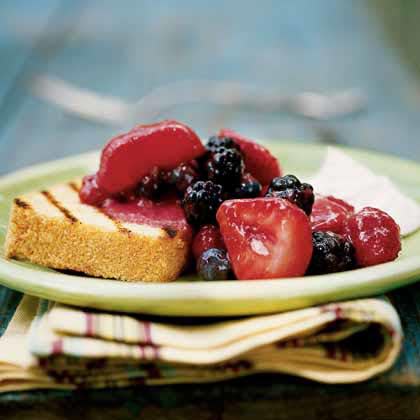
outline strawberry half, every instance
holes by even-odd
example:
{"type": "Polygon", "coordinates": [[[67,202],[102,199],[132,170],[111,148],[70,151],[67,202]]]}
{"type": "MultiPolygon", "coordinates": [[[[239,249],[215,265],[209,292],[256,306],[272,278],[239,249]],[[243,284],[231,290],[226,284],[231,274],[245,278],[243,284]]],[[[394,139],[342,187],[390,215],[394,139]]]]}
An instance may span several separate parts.
{"type": "Polygon", "coordinates": [[[219,137],[228,137],[233,139],[238,144],[243,155],[246,169],[246,171],[251,173],[262,185],[268,185],[274,177],[281,176],[282,172],[277,159],[270,153],[268,149],[253,141],[244,137],[232,130],[228,129],[221,129],[218,134],[219,137]]]}
{"type": "Polygon", "coordinates": [[[110,195],[122,192],[134,187],[146,175],[155,167],[161,170],[172,170],[183,162],[187,162],[196,158],[203,154],[205,150],[200,140],[193,130],[181,123],[169,120],[150,125],[139,125],[129,132],[111,139],[102,152],[100,166],[96,179],[99,189],[110,195]]]}
{"type": "Polygon", "coordinates": [[[312,254],[312,237],[309,219],[301,209],[286,200],[277,198],[258,198],[254,199],[228,200],[221,205],[217,213],[217,220],[236,276],[239,280],[295,277],[304,275],[310,262],[312,254]]]}

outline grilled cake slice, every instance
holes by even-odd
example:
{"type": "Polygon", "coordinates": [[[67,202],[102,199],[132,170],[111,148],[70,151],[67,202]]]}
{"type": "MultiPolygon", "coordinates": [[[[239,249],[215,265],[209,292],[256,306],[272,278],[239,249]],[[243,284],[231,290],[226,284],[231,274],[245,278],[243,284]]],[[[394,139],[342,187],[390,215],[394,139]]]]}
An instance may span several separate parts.
{"type": "Polygon", "coordinates": [[[5,257],[29,261],[52,268],[74,270],[94,276],[119,279],[129,281],[168,282],[178,277],[187,261],[190,247],[190,239],[180,232],[170,228],[162,228],[130,223],[120,222],[105,214],[98,208],[80,203],[79,194],[80,181],[54,186],[47,190],[23,195],[16,198],[13,202],[5,245],[5,257]]]}

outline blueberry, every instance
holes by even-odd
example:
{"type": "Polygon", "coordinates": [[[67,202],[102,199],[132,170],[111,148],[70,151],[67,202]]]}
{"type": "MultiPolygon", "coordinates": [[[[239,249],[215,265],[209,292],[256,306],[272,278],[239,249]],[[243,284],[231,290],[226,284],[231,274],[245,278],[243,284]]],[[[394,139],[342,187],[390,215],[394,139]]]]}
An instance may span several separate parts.
{"type": "Polygon", "coordinates": [[[286,175],[281,177],[277,177],[273,179],[266,194],[266,197],[277,197],[285,199],[300,207],[308,216],[311,214],[314,201],[313,187],[309,184],[305,183],[301,183],[297,177],[293,175],[286,175]]]}
{"type": "Polygon", "coordinates": [[[331,232],[324,232],[318,231],[312,233],[313,249],[313,255],[308,269],[308,273],[313,275],[339,272],[349,270],[356,267],[355,258],[355,250],[351,242],[342,236],[331,232]]]}
{"type": "Polygon", "coordinates": [[[226,280],[232,277],[232,270],[230,262],[227,254],[225,250],[220,249],[216,248],[210,248],[203,253],[199,258],[197,262],[197,271],[201,278],[205,280],[226,280]]]}
{"type": "Polygon", "coordinates": [[[248,174],[244,174],[238,187],[236,187],[232,195],[232,198],[252,198],[259,197],[261,192],[262,186],[252,175],[248,174]]]}

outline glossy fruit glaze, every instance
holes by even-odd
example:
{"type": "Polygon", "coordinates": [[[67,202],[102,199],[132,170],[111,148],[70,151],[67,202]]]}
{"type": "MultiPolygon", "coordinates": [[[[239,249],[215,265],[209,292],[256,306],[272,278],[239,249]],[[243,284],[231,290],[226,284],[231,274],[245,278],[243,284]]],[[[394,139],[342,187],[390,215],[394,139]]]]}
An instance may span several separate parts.
{"type": "Polygon", "coordinates": [[[344,201],[331,196],[324,197],[318,195],[315,200],[310,218],[313,231],[321,231],[325,232],[329,231],[338,234],[343,234],[345,229],[345,224],[347,220],[354,212],[354,208],[344,201]]]}

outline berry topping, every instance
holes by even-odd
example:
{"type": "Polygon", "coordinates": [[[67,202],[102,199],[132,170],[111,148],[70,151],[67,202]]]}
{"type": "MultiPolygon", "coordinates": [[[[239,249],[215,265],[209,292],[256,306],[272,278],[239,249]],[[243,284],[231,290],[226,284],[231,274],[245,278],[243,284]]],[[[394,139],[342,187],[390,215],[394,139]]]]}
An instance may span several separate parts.
{"type": "Polygon", "coordinates": [[[392,261],[396,259],[401,249],[400,230],[398,225],[390,215],[378,209],[370,207],[366,207],[349,218],[346,224],[346,234],[353,244],[356,251],[356,259],[359,266],[365,267],[392,261]]]}
{"type": "Polygon", "coordinates": [[[259,197],[261,193],[262,188],[261,184],[250,174],[244,174],[238,187],[237,186],[232,194],[234,198],[252,198],[259,197]]]}
{"type": "Polygon", "coordinates": [[[220,207],[217,213],[217,218],[224,241],[226,245],[235,274],[238,279],[261,279],[302,276],[306,271],[312,255],[312,236],[309,220],[303,211],[288,201],[276,198],[257,198],[225,201],[220,207]]]}
{"type": "Polygon", "coordinates": [[[344,234],[346,220],[353,214],[354,208],[344,201],[331,196],[325,197],[321,196],[317,196],[315,200],[310,218],[313,231],[321,231],[325,232],[328,231],[340,234],[344,234]]]}
{"type": "Polygon", "coordinates": [[[138,185],[136,191],[138,195],[153,199],[158,198],[163,188],[163,181],[162,176],[160,170],[156,167],[154,167],[151,172],[151,173],[143,177],[143,178],[138,185]]]}
{"type": "Polygon", "coordinates": [[[82,186],[79,195],[81,202],[85,204],[92,205],[100,205],[107,198],[107,194],[100,189],[97,184],[96,175],[89,175],[84,177],[82,181],[82,186]]]}
{"type": "Polygon", "coordinates": [[[150,173],[155,166],[162,170],[168,171],[173,169],[183,162],[189,161],[203,154],[205,150],[198,136],[187,126],[175,121],[164,121],[157,124],[138,126],[128,133],[113,138],[105,147],[102,152],[100,166],[97,176],[97,183],[100,189],[112,195],[135,187],[142,178],[150,173]]]}
{"type": "Polygon", "coordinates": [[[193,239],[192,250],[194,257],[198,260],[202,253],[206,251],[211,248],[225,249],[224,243],[220,232],[219,228],[214,225],[203,225],[193,239]]]}
{"type": "Polygon", "coordinates": [[[218,209],[223,200],[222,199],[222,189],[221,185],[213,183],[212,181],[199,181],[187,188],[182,203],[188,222],[193,225],[200,226],[206,224],[211,224],[215,222],[215,216],[218,209]]]}
{"type": "Polygon", "coordinates": [[[313,274],[313,275],[339,272],[349,270],[355,267],[355,250],[351,242],[342,236],[332,232],[313,232],[312,236],[313,246],[313,252],[311,261],[308,270],[308,274],[313,274]]]}
{"type": "Polygon", "coordinates": [[[263,146],[251,140],[244,137],[230,129],[223,129],[219,131],[219,137],[226,137],[232,139],[235,143],[239,145],[244,160],[246,171],[251,173],[262,185],[268,185],[272,179],[281,175],[281,170],[277,159],[263,146]]]}
{"type": "Polygon", "coordinates": [[[183,195],[188,187],[195,183],[199,178],[198,171],[193,163],[182,163],[174,169],[166,173],[165,179],[167,183],[176,187],[177,191],[183,195]]]}
{"type": "Polygon", "coordinates": [[[274,178],[271,182],[265,197],[279,197],[287,200],[304,210],[307,215],[311,215],[312,208],[314,201],[313,187],[309,184],[305,183],[301,183],[297,177],[293,175],[284,175],[286,176],[274,178]]]}
{"type": "Polygon", "coordinates": [[[232,138],[226,137],[213,136],[211,137],[210,137],[206,145],[207,150],[212,153],[213,153],[217,152],[220,148],[241,150],[237,144],[236,144],[232,138]]]}
{"type": "Polygon", "coordinates": [[[243,174],[244,166],[243,160],[241,154],[235,149],[219,148],[209,159],[206,163],[208,179],[223,186],[228,190],[232,190],[239,184],[243,174]]]}
{"type": "Polygon", "coordinates": [[[200,276],[205,280],[225,280],[229,279],[232,275],[232,270],[230,262],[227,254],[224,249],[211,248],[202,253],[197,262],[197,271],[200,276]]]}

